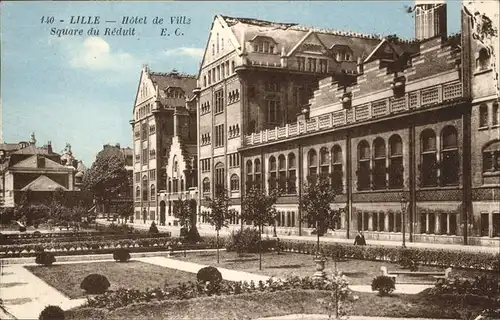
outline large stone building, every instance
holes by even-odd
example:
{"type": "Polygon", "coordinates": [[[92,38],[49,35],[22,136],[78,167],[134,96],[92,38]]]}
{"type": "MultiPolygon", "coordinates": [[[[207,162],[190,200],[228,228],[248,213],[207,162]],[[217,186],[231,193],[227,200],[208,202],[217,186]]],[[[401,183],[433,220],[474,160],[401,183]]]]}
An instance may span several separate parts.
{"type": "MultiPolygon", "coordinates": [[[[446,29],[446,2],[415,1],[415,41],[409,42],[392,37],[378,39],[357,34],[300,28],[293,25],[218,16],[214,19],[198,79],[198,141],[200,198],[211,193],[216,185],[226,185],[230,191],[234,207],[238,210],[246,183],[256,182],[267,189],[279,186],[287,193],[279,199],[277,207],[281,213],[278,232],[290,234],[308,234],[314,230],[301,221],[299,205],[303,185],[307,178],[327,173],[339,193],[333,206],[343,210],[341,222],[333,237],[351,237],[359,230],[365,230],[367,238],[401,241],[404,230],[408,241],[498,245],[500,237],[500,140],[498,78],[498,35],[491,31],[491,22],[498,17],[498,2],[486,11],[474,3],[465,5],[461,13],[461,33],[449,36],[446,29]],[[402,212],[400,200],[408,198],[408,210],[402,212]],[[314,96],[308,102],[308,91],[315,87],[314,96]]],[[[202,199],[198,217],[201,226],[205,209],[202,199]]],[[[240,226],[236,218],[232,225],[240,226]]]]}
{"type": "Polygon", "coordinates": [[[79,192],[79,176],[83,173],[78,170],[84,169],[83,164],[75,159],[71,150],[71,146],[67,144],[65,150],[60,154],[53,152],[51,142],[41,147],[36,146],[36,141],[35,136],[33,133],[29,142],[24,141],[17,143],[0,143],[0,196],[2,199],[2,205],[6,207],[13,207],[21,201],[23,193],[31,191],[31,200],[34,202],[41,202],[50,198],[48,195],[58,189],[65,191],[68,197],[78,200],[84,199],[86,195],[79,192]]]}
{"type": "Polygon", "coordinates": [[[196,102],[193,91],[196,86],[196,78],[176,72],[164,73],[152,72],[144,65],[140,79],[133,111],[134,119],[130,122],[132,126],[134,135],[134,196],[135,220],[147,223],[155,221],[161,225],[177,225],[178,222],[173,215],[173,207],[179,198],[196,200],[197,173],[196,146],[197,137],[196,122],[196,102]]]}

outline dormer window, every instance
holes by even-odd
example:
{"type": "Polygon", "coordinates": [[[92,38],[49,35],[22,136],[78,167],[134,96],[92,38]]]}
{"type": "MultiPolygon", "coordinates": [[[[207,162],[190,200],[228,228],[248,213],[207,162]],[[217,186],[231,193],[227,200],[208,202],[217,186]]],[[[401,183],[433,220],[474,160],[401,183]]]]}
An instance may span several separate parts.
{"type": "Polygon", "coordinates": [[[274,54],[275,52],[275,44],[276,44],[273,39],[265,37],[257,37],[252,40],[253,42],[253,50],[254,52],[265,53],[269,53],[274,54]]]}

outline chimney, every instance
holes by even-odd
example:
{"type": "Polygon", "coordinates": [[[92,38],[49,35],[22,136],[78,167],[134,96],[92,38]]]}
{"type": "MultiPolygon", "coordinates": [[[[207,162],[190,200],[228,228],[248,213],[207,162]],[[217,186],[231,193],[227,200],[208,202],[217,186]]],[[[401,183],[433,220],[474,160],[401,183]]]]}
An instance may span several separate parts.
{"type": "Polygon", "coordinates": [[[52,144],[51,146],[51,141],[48,141],[47,146],[47,150],[49,154],[52,154],[53,153],[52,144]]]}

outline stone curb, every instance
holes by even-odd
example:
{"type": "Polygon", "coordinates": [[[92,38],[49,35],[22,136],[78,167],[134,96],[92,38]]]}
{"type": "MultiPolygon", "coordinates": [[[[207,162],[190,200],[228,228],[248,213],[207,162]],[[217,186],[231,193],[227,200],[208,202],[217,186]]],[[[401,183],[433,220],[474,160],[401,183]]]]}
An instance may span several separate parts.
{"type": "MultiPolygon", "coordinates": [[[[56,255],[57,262],[81,261],[106,260],[113,260],[113,253],[108,253],[106,254],[76,255],[56,255]]],[[[142,252],[131,253],[131,258],[154,257],[161,256],[165,257],[169,257],[173,254],[182,254],[185,250],[178,250],[174,251],[164,251],[142,252]]],[[[10,258],[0,259],[0,265],[27,264],[31,264],[35,263],[35,257],[25,257],[21,258],[10,258]]],[[[216,249],[197,249],[195,250],[186,250],[186,253],[203,252],[207,252],[216,251],[216,249]]],[[[218,249],[221,251],[225,251],[225,249],[218,249]]]]}
{"type": "MultiPolygon", "coordinates": [[[[329,319],[328,315],[324,314],[291,314],[291,315],[271,317],[260,318],[252,319],[255,320],[318,320],[329,319]]],[[[347,320],[406,320],[406,318],[388,317],[361,316],[349,316],[347,320]]],[[[413,320],[454,320],[452,319],[442,319],[420,318],[410,318],[413,320]]]]}

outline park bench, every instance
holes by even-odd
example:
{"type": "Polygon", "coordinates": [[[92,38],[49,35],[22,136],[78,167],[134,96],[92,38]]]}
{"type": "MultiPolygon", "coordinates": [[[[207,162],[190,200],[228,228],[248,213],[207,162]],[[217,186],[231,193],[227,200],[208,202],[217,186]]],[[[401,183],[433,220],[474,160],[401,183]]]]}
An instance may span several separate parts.
{"type": "Polygon", "coordinates": [[[399,275],[420,276],[431,276],[435,279],[437,280],[442,279],[449,279],[451,274],[452,268],[448,268],[443,271],[415,271],[399,270],[389,271],[388,272],[387,267],[383,266],[379,269],[381,269],[381,274],[384,276],[390,277],[396,284],[396,280],[399,275]]]}

